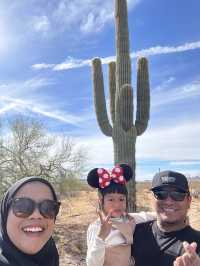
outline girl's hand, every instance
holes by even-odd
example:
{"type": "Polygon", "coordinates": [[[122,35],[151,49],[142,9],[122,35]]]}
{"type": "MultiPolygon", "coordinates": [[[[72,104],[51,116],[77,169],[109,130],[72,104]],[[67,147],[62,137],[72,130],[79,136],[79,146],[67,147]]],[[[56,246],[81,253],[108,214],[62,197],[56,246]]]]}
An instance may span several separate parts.
{"type": "Polygon", "coordinates": [[[129,214],[130,213],[124,212],[123,215],[125,222],[126,220],[128,224],[132,226],[132,228],[136,229],[135,228],[136,224],[134,217],[129,214]]]}
{"type": "Polygon", "coordinates": [[[103,240],[107,239],[106,238],[109,234],[111,230],[112,224],[112,222],[110,220],[112,213],[112,211],[109,212],[107,216],[105,216],[105,214],[101,211],[99,211],[97,212],[100,218],[101,224],[100,230],[98,236],[99,237],[103,240]]]}
{"type": "Polygon", "coordinates": [[[123,212],[124,221],[125,220],[127,220],[132,223],[135,223],[135,220],[133,216],[132,216],[128,213],[127,212],[123,212]]]}
{"type": "Polygon", "coordinates": [[[181,256],[175,259],[173,266],[200,266],[200,258],[196,252],[197,244],[194,242],[190,244],[186,242],[183,242],[183,246],[185,250],[185,253],[181,256]]]}

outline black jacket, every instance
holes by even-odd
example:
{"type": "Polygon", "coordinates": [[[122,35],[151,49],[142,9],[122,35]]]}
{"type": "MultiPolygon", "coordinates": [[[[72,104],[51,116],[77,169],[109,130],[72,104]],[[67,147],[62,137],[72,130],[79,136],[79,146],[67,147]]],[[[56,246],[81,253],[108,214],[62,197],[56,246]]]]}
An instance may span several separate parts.
{"type": "Polygon", "coordinates": [[[186,241],[190,243],[197,242],[197,253],[200,253],[200,232],[195,230],[189,226],[187,226],[183,229],[178,231],[172,232],[164,232],[159,229],[157,225],[156,221],[144,222],[146,223],[137,224],[134,234],[134,241],[132,247],[132,255],[135,260],[135,266],[172,266],[174,261],[178,256],[182,255],[184,251],[182,243],[186,241]]]}

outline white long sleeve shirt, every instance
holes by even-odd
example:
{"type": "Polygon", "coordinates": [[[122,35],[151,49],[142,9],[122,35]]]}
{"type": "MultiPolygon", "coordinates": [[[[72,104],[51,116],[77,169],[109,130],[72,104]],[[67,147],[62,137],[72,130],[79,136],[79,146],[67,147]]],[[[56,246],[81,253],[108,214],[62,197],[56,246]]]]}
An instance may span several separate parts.
{"type": "MultiPolygon", "coordinates": [[[[87,266],[103,266],[104,262],[105,255],[105,251],[106,247],[124,244],[124,238],[120,232],[120,231],[115,229],[115,230],[111,229],[111,231],[107,238],[106,237],[105,241],[98,237],[99,229],[100,231],[101,224],[99,219],[97,219],[97,220],[89,225],[87,232],[87,253],[86,260],[87,266]]],[[[129,215],[133,217],[135,221],[136,224],[155,219],[155,214],[151,212],[141,212],[139,213],[129,213],[129,215]]]]}

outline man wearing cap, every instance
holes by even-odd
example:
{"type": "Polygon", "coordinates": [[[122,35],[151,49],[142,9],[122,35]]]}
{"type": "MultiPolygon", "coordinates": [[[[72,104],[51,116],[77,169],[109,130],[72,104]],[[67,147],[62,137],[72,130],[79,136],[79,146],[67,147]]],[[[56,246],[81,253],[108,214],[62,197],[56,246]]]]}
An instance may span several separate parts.
{"type": "Polygon", "coordinates": [[[197,231],[188,224],[187,217],[187,213],[190,207],[191,199],[187,178],[183,174],[172,171],[164,171],[156,174],[153,179],[151,191],[153,192],[154,198],[154,206],[156,213],[156,220],[136,225],[134,236],[134,241],[132,247],[132,255],[135,260],[135,266],[200,266],[200,231],[197,231]]]}

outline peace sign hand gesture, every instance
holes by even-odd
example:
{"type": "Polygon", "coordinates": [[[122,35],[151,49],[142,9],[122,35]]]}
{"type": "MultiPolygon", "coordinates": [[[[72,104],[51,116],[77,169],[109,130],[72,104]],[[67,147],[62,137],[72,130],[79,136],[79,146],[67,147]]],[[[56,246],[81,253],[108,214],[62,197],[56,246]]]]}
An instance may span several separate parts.
{"type": "Polygon", "coordinates": [[[100,238],[103,240],[107,239],[106,238],[109,234],[111,230],[112,224],[112,222],[110,220],[112,213],[112,211],[109,212],[107,216],[105,216],[105,214],[101,211],[99,209],[98,214],[100,218],[101,224],[100,230],[98,236],[100,238]]]}

